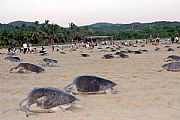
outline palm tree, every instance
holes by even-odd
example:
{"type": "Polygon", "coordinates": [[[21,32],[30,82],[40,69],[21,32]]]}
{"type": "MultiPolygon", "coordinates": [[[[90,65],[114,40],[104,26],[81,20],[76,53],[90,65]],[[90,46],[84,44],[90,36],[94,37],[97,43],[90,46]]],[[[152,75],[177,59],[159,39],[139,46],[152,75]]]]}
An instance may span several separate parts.
{"type": "Polygon", "coordinates": [[[48,24],[50,21],[49,20],[45,20],[45,24],[48,24]]]}
{"type": "Polygon", "coordinates": [[[36,27],[37,25],[38,27],[39,21],[35,21],[34,25],[35,24],[36,27]]]}

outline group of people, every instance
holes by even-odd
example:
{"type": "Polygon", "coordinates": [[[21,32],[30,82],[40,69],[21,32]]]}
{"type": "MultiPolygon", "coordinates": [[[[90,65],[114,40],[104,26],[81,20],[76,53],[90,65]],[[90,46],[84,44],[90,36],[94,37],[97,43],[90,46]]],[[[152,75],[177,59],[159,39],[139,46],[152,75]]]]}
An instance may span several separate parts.
{"type": "MultiPolygon", "coordinates": [[[[59,46],[56,46],[56,51],[59,52],[59,46]]],[[[55,46],[52,46],[52,51],[55,51],[55,46]]]]}
{"type": "Polygon", "coordinates": [[[32,51],[32,44],[30,43],[24,43],[23,46],[23,53],[25,54],[33,52],[32,51]]]}
{"type": "Polygon", "coordinates": [[[180,42],[179,41],[179,40],[178,36],[172,36],[170,40],[170,41],[172,44],[180,42]]]}

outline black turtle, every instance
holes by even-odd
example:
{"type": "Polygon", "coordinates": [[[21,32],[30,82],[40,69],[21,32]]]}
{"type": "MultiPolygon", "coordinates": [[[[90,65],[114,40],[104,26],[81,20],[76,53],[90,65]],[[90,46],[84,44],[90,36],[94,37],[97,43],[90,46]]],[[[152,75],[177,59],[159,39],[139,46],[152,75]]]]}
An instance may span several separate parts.
{"type": "Polygon", "coordinates": [[[43,61],[44,61],[48,62],[46,61],[51,62],[58,63],[58,60],[51,59],[47,58],[44,58],[43,61]]]}
{"type": "Polygon", "coordinates": [[[106,54],[101,58],[106,59],[111,59],[115,57],[111,54],[106,54]]]}
{"type": "Polygon", "coordinates": [[[180,56],[175,55],[172,55],[168,56],[168,57],[163,60],[167,62],[170,61],[180,61],[180,56]]]}
{"type": "Polygon", "coordinates": [[[180,62],[173,62],[165,64],[161,67],[163,68],[167,70],[167,71],[171,71],[178,72],[180,71],[180,62]]]}
{"type": "Polygon", "coordinates": [[[19,57],[13,56],[9,56],[5,58],[6,61],[17,62],[21,62],[22,61],[19,57]]]}
{"type": "Polygon", "coordinates": [[[67,54],[64,52],[59,52],[62,54],[67,54]]]}
{"type": "Polygon", "coordinates": [[[122,53],[123,52],[118,52],[114,53],[114,55],[118,55],[122,53]]]}
{"type": "Polygon", "coordinates": [[[73,83],[72,83],[66,87],[65,86],[65,91],[70,93],[77,94],[80,92],[83,93],[90,93],[88,94],[95,93],[105,93],[112,92],[114,86],[118,85],[117,84],[111,81],[100,77],[94,76],[85,75],[83,76],[78,76],[78,77],[74,79],[73,83]]]}
{"type": "Polygon", "coordinates": [[[142,53],[139,49],[138,51],[134,51],[134,54],[142,54],[142,53]]]}
{"type": "Polygon", "coordinates": [[[156,46],[155,51],[159,51],[160,49],[161,48],[157,47],[156,46]]]}
{"type": "Polygon", "coordinates": [[[170,46],[166,46],[163,48],[170,48],[170,46]]]}
{"type": "Polygon", "coordinates": [[[176,51],[174,49],[170,48],[168,48],[167,51],[176,51]]]}
{"type": "Polygon", "coordinates": [[[83,53],[82,52],[81,57],[89,57],[91,55],[83,53]]]}
{"type": "Polygon", "coordinates": [[[141,44],[141,47],[145,47],[144,43],[142,46],[141,44]]]}
{"type": "Polygon", "coordinates": [[[129,53],[129,52],[122,50],[119,52],[124,53],[129,53]]]}
{"type": "Polygon", "coordinates": [[[129,56],[125,54],[120,52],[119,55],[120,58],[129,58],[129,56]]]}
{"type": "Polygon", "coordinates": [[[115,52],[116,50],[115,49],[111,49],[111,52],[115,52]]]}
{"type": "Polygon", "coordinates": [[[58,62],[57,60],[47,58],[43,58],[45,59],[41,60],[40,65],[50,67],[56,67],[58,62]]]}
{"type": "Polygon", "coordinates": [[[133,53],[135,52],[131,50],[127,50],[127,53],[133,53]]]}
{"type": "Polygon", "coordinates": [[[30,112],[37,113],[48,113],[55,112],[60,109],[64,110],[72,106],[76,107],[75,106],[75,101],[78,101],[78,99],[74,96],[67,93],[59,89],[52,87],[36,87],[28,94],[27,98],[26,98],[20,102],[20,108],[21,110],[26,112],[26,114],[27,118],[30,114],[30,112]]]}
{"type": "Polygon", "coordinates": [[[45,71],[42,67],[29,63],[21,63],[16,67],[13,68],[9,71],[12,73],[24,73],[33,72],[40,73],[45,71]]]}
{"type": "Polygon", "coordinates": [[[148,52],[148,50],[142,49],[144,50],[140,50],[143,52],[148,52]]]}
{"type": "Polygon", "coordinates": [[[43,56],[48,55],[48,53],[44,52],[39,55],[43,56]]]}

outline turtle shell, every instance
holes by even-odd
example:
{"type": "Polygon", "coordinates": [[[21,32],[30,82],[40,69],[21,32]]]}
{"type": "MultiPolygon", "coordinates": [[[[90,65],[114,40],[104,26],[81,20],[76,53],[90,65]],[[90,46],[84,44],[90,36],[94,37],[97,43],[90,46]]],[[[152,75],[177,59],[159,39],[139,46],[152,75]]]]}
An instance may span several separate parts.
{"type": "Polygon", "coordinates": [[[106,90],[106,89],[114,87],[114,86],[117,84],[111,81],[100,77],[94,76],[80,76],[76,78],[75,79],[73,83],[76,85],[77,91],[84,92],[96,92],[102,90],[106,90]]]}
{"type": "Polygon", "coordinates": [[[23,68],[32,72],[34,72],[39,73],[44,71],[45,70],[41,67],[30,63],[21,63],[16,67],[23,67],[23,68]]]}
{"type": "Polygon", "coordinates": [[[45,58],[42,60],[45,62],[49,62],[58,63],[58,61],[53,59],[45,58]]]}
{"type": "Polygon", "coordinates": [[[4,59],[7,60],[14,62],[21,62],[21,59],[19,57],[13,56],[9,56],[4,59]]]}
{"type": "Polygon", "coordinates": [[[177,61],[180,60],[180,56],[172,55],[171,55],[166,58],[170,58],[177,61]]]}
{"type": "Polygon", "coordinates": [[[161,67],[169,71],[180,71],[180,62],[172,62],[170,63],[165,64],[161,67]]]}
{"type": "Polygon", "coordinates": [[[41,104],[39,105],[43,104],[43,109],[48,109],[54,107],[61,105],[68,104],[73,102],[79,99],[77,99],[77,98],[59,89],[51,87],[42,87],[38,88],[39,87],[35,88],[29,93],[28,98],[28,106],[32,105],[32,104],[36,103],[41,104]],[[39,103],[38,103],[38,99],[43,98],[41,97],[45,97],[45,99],[44,103],[39,103]]]}

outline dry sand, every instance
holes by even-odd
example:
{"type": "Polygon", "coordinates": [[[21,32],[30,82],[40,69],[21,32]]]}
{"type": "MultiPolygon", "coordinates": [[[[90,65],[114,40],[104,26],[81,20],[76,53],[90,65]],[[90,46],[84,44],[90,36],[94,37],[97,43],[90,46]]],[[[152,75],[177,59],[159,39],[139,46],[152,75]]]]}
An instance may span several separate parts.
{"type": "MultiPolygon", "coordinates": [[[[7,56],[5,55],[0,55],[0,120],[25,120],[29,119],[34,120],[180,120],[180,72],[171,72],[167,71],[157,72],[165,62],[162,59],[171,54],[180,55],[180,49],[176,48],[177,44],[172,46],[177,51],[168,52],[164,46],[160,45],[162,49],[158,52],[154,52],[155,46],[146,46],[142,49],[148,49],[149,52],[138,55],[130,54],[128,59],[117,58],[108,60],[106,59],[100,59],[103,55],[110,52],[100,52],[97,48],[90,50],[79,49],[72,52],[63,50],[68,54],[61,54],[57,52],[52,52],[50,47],[47,47],[49,53],[48,56],[41,56],[37,54],[21,54],[17,56],[22,58],[24,62],[30,62],[35,64],[39,64],[40,60],[46,57],[59,60],[59,67],[45,67],[45,72],[38,74],[35,73],[25,74],[8,73],[10,69],[19,63],[8,62],[3,59],[7,56]],[[55,113],[50,113],[34,115],[26,118],[25,113],[19,110],[19,102],[26,97],[28,92],[34,87],[41,86],[50,86],[62,89],[67,85],[72,82],[73,79],[80,75],[95,75],[109,79],[118,84],[114,89],[119,92],[115,94],[87,95],[76,95],[80,99],[79,104],[84,107],[77,109],[73,109],[65,112],[59,111],[55,113]],[[83,58],[80,56],[82,52],[91,55],[87,58],[83,58]]],[[[131,49],[141,49],[139,48],[128,48],[131,49]]],[[[0,50],[0,52],[4,52],[6,50],[0,50]]]]}

